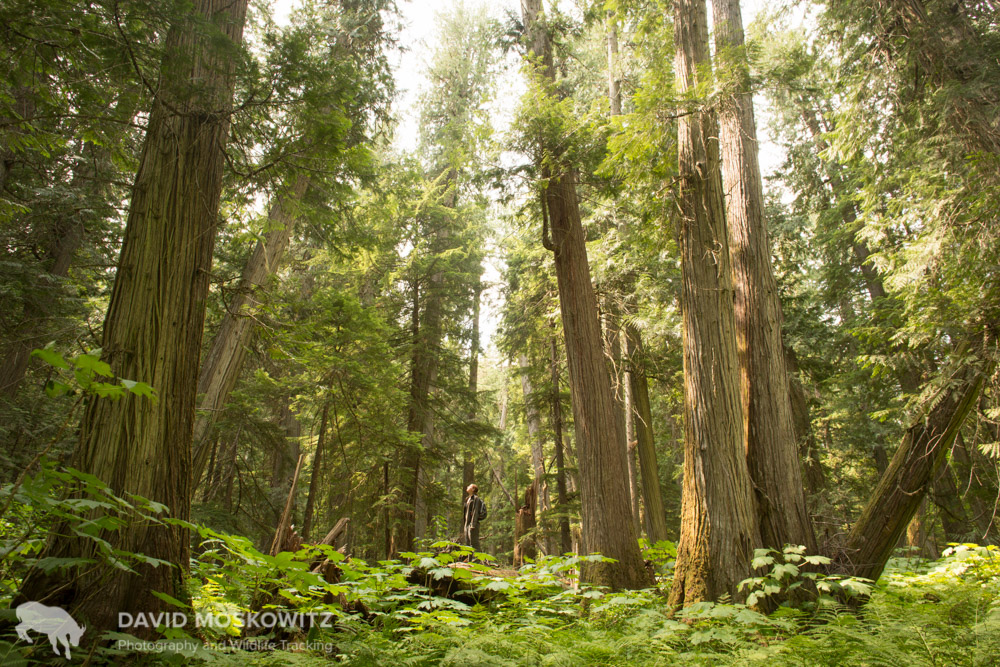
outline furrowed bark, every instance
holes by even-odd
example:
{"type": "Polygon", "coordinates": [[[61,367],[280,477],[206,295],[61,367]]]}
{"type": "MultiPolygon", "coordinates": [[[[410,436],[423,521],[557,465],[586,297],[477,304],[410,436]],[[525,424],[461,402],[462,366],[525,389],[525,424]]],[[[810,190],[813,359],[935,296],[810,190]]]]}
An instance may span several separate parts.
{"type": "MultiPolygon", "coordinates": [[[[561,163],[558,146],[538,146],[556,159],[542,163],[540,176],[547,184],[544,191],[544,212],[552,232],[551,240],[543,238],[548,247],[553,250],[566,348],[580,475],[582,538],[586,549],[614,559],[617,563],[587,563],[581,572],[582,581],[614,588],[642,588],[651,583],[640,553],[632,522],[627,483],[626,449],[622,437],[621,414],[615,410],[610,381],[604,357],[595,294],[591,281],[584,234],[577,199],[575,166],[561,163]]],[[[551,91],[555,83],[555,73],[552,67],[552,49],[539,0],[522,0],[523,16],[528,35],[529,59],[542,61],[535,71],[535,84],[551,91]]]]}
{"type": "Polygon", "coordinates": [[[713,0],[713,22],[717,58],[731,78],[724,83],[731,93],[723,98],[719,114],[723,178],[727,194],[726,211],[734,273],[737,349],[740,368],[746,457],[755,495],[759,525],[764,546],[780,550],[786,544],[806,545],[808,553],[816,553],[816,543],[806,502],[794,432],[781,332],[782,314],[771,262],[771,245],[764,219],[763,191],[758,159],[758,148],[739,0],[713,0]]]}
{"type": "Polygon", "coordinates": [[[269,211],[266,231],[263,242],[258,242],[243,271],[234,296],[202,362],[198,380],[198,393],[200,397],[194,431],[194,450],[192,474],[193,485],[197,489],[209,454],[209,435],[237,382],[245,360],[246,350],[256,325],[255,317],[259,303],[255,293],[264,288],[277,271],[289,243],[298,215],[298,205],[308,188],[310,180],[307,176],[298,175],[287,192],[279,196],[269,211]]]}
{"type": "MultiPolygon", "coordinates": [[[[100,477],[117,495],[137,494],[167,506],[171,517],[187,520],[191,493],[191,445],[202,330],[214,242],[233,89],[230,46],[241,44],[247,0],[197,0],[189,16],[178,20],[168,33],[158,96],[154,101],[129,210],[118,269],[103,330],[103,355],[117,377],[148,382],[158,392],[158,401],[130,394],[118,400],[89,399],[81,422],[79,444],[72,460],[75,467],[100,477]],[[204,25],[215,25],[218,35],[198,34],[204,25]]],[[[164,613],[175,609],[151,593],[155,591],[182,599],[188,597],[183,584],[188,565],[189,537],[185,528],[137,521],[126,529],[102,535],[114,548],[158,558],[173,566],[136,565],[136,574],[125,572],[99,558],[87,575],[68,583],[33,571],[22,585],[21,597],[61,605],[86,624],[92,637],[117,628],[118,613],[164,613]]],[[[56,529],[48,548],[49,557],[95,557],[94,541],[64,536],[71,531],[56,529]]]]}
{"type": "MultiPolygon", "coordinates": [[[[679,119],[680,236],[685,394],[685,448],[681,530],[670,604],[681,606],[704,600],[714,600],[727,593],[737,600],[742,599],[736,585],[749,575],[753,550],[761,545],[745,451],[733,304],[733,289],[717,142],[717,125],[714,113],[700,107],[679,119]]],[[[683,94],[704,83],[701,79],[709,70],[707,15],[704,0],[676,0],[675,6],[676,73],[679,91],[683,94]]]]}
{"type": "Polygon", "coordinates": [[[860,577],[877,580],[889,558],[923,500],[936,472],[942,464],[965,419],[974,406],[982,388],[987,371],[970,364],[950,380],[949,384],[934,395],[925,410],[907,430],[886,471],[849,535],[844,552],[838,556],[835,569],[860,577]]]}

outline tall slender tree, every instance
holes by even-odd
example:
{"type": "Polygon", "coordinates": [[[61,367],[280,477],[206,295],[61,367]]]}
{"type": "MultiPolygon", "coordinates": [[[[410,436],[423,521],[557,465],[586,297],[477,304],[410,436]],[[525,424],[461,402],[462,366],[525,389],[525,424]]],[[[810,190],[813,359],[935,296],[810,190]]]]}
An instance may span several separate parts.
{"type": "Polygon", "coordinates": [[[634,326],[628,325],[625,329],[626,361],[628,368],[628,380],[633,403],[632,412],[636,442],[635,446],[638,456],[646,533],[650,543],[666,540],[668,536],[665,510],[660,486],[659,467],[653,435],[651,409],[645,357],[640,333],[634,326]]]}
{"type": "Polygon", "coordinates": [[[425,275],[413,277],[411,287],[411,333],[412,337],[410,399],[408,410],[408,429],[419,436],[418,444],[406,447],[401,456],[401,509],[393,546],[395,552],[412,549],[414,537],[422,537],[427,514],[424,496],[431,460],[426,454],[435,446],[433,413],[431,399],[441,361],[449,297],[455,294],[455,279],[466,279],[473,290],[482,268],[476,264],[474,278],[458,266],[467,220],[460,209],[468,202],[463,190],[480,162],[480,144],[489,122],[481,109],[491,90],[494,56],[489,39],[490,27],[485,15],[460,5],[452,14],[446,16],[438,41],[439,45],[430,65],[429,78],[437,84],[423,99],[421,107],[421,140],[426,158],[426,168],[432,181],[428,205],[420,207],[415,221],[423,238],[421,258],[426,261],[425,275]]]}
{"type": "Polygon", "coordinates": [[[562,400],[560,387],[559,354],[557,337],[554,333],[550,338],[550,354],[549,358],[552,396],[551,397],[551,417],[555,449],[556,480],[557,486],[557,504],[559,508],[559,542],[562,554],[569,553],[572,549],[572,539],[567,511],[568,493],[565,448],[563,433],[562,400]]]}
{"type": "Polygon", "coordinates": [[[193,484],[197,486],[203,474],[211,449],[209,435],[238,379],[244,363],[245,353],[255,326],[255,312],[259,306],[258,291],[263,289],[277,271],[291,238],[297,217],[297,208],[309,185],[310,178],[300,174],[287,192],[280,194],[268,213],[267,231],[263,240],[258,242],[247,261],[236,289],[220,325],[210,344],[200,369],[198,382],[199,410],[194,429],[194,451],[192,473],[193,484]]]}
{"type": "MultiPolygon", "coordinates": [[[[632,522],[627,473],[626,450],[621,424],[622,414],[616,409],[603,349],[596,299],[591,280],[576,188],[576,166],[568,164],[558,143],[542,141],[537,148],[542,155],[539,175],[543,182],[543,241],[554,254],[567,358],[580,473],[583,549],[616,559],[617,563],[589,563],[582,573],[585,580],[615,588],[645,587],[649,581],[638,547],[637,536],[632,522]]],[[[552,43],[540,0],[522,0],[522,12],[526,33],[527,59],[533,85],[540,89],[549,104],[558,103],[552,43]]]]}
{"type": "MultiPolygon", "coordinates": [[[[659,478],[659,470],[653,434],[653,427],[645,362],[642,351],[642,334],[634,324],[628,323],[623,326],[622,339],[627,377],[626,438],[629,449],[630,484],[635,485],[636,466],[641,479],[640,483],[646,533],[651,544],[667,539],[666,521],[659,478]]],[[[618,29],[618,15],[610,11],[606,19],[607,32],[608,86],[610,114],[614,117],[622,114],[621,74],[619,60],[618,29]]],[[[636,291],[636,273],[630,270],[625,276],[624,292],[636,291]]],[[[633,489],[633,513],[638,516],[637,495],[633,489]]],[[[626,309],[634,306],[632,297],[628,294],[626,309]]]]}

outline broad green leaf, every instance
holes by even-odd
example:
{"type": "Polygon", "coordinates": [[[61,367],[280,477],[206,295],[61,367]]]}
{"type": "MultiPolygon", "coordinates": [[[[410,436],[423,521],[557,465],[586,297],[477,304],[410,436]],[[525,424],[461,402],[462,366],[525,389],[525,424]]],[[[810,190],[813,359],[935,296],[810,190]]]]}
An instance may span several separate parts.
{"type": "Polygon", "coordinates": [[[190,608],[190,605],[175,598],[165,593],[153,590],[149,590],[151,594],[161,600],[173,606],[184,609],[190,608]]]}
{"type": "Polygon", "coordinates": [[[39,358],[46,363],[57,368],[68,370],[71,366],[64,358],[52,349],[55,343],[51,343],[44,348],[31,350],[30,356],[39,358]]]}

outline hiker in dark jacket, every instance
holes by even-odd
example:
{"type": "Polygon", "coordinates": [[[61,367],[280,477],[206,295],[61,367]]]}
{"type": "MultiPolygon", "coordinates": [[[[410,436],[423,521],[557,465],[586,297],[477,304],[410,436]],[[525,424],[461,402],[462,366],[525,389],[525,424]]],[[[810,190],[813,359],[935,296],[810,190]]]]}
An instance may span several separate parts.
{"type": "Polygon", "coordinates": [[[480,521],[486,517],[486,509],[484,501],[477,495],[478,486],[472,483],[466,488],[467,497],[464,504],[462,536],[462,543],[472,547],[476,552],[480,551],[479,527],[480,521]]]}

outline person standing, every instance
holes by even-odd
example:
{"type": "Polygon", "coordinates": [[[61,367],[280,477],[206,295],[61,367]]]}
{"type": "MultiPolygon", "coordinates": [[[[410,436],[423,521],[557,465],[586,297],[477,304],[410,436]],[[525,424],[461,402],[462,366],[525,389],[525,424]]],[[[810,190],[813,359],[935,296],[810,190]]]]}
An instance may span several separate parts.
{"type": "Polygon", "coordinates": [[[464,503],[462,537],[462,543],[473,548],[477,553],[480,549],[479,528],[480,522],[486,518],[487,512],[485,503],[478,495],[478,485],[471,484],[466,489],[467,497],[464,503]]]}

